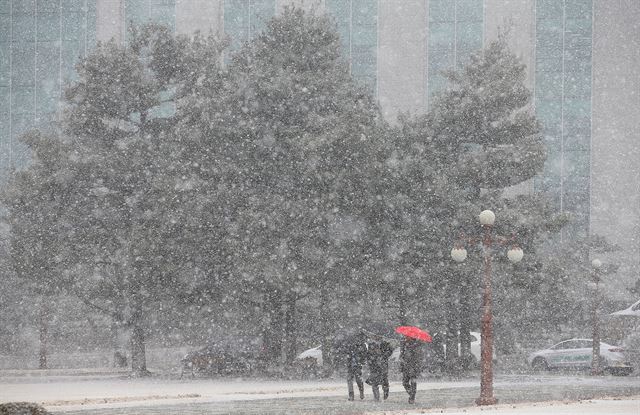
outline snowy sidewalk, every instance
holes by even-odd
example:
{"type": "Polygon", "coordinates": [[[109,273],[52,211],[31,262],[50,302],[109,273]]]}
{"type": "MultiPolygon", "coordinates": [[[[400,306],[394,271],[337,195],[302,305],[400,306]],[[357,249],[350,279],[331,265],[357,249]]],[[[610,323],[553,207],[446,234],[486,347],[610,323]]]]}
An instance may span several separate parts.
{"type": "MultiPolygon", "coordinates": [[[[35,401],[43,404],[52,412],[74,414],[144,414],[148,415],[167,414],[220,414],[237,413],[260,414],[341,414],[418,409],[450,408],[471,406],[478,394],[479,383],[474,379],[456,382],[424,381],[419,383],[417,405],[409,406],[406,402],[406,394],[399,382],[392,382],[390,400],[378,404],[372,401],[370,389],[366,389],[365,401],[346,402],[346,383],[342,380],[320,381],[266,381],[231,379],[206,379],[186,380],[109,378],[97,379],[91,377],[83,379],[56,376],[47,378],[16,377],[12,378],[0,378],[0,402],[15,401],[35,401]]],[[[588,399],[612,396],[640,396],[640,383],[637,378],[538,375],[534,376],[501,376],[495,379],[495,394],[503,403],[588,399]]]]}
{"type": "Polygon", "coordinates": [[[450,415],[545,415],[553,414],[554,415],[636,415],[640,414],[640,396],[633,399],[622,399],[590,400],[575,402],[551,402],[528,404],[502,405],[498,405],[494,407],[470,407],[462,409],[458,408],[444,410],[440,409],[434,410],[421,411],[417,413],[397,412],[385,412],[385,415],[412,415],[436,413],[450,415]]]}

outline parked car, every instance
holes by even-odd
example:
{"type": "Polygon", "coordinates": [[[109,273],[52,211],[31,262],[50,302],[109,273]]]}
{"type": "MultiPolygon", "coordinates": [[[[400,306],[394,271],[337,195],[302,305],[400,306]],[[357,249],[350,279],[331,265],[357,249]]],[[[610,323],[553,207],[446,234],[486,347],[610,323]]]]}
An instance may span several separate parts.
{"type": "Polygon", "coordinates": [[[257,369],[259,365],[259,345],[252,339],[235,338],[231,340],[226,339],[209,345],[200,349],[187,353],[181,360],[182,371],[181,378],[185,372],[190,372],[193,377],[197,374],[212,375],[248,374],[257,369]]]}
{"type": "MultiPolygon", "coordinates": [[[[534,370],[546,370],[558,368],[590,368],[592,361],[592,351],[593,343],[591,339],[573,339],[563,341],[548,348],[531,353],[528,357],[528,362],[534,370]]],[[[624,351],[621,347],[610,345],[600,341],[600,355],[602,367],[605,371],[617,375],[628,375],[633,371],[633,367],[628,361],[625,356],[624,351]]]]}

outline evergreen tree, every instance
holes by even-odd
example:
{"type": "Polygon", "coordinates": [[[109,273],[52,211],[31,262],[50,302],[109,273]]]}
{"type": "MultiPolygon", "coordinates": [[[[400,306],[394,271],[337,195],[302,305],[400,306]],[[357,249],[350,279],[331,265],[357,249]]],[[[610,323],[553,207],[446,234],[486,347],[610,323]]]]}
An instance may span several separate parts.
{"type": "Polygon", "coordinates": [[[130,41],[124,46],[112,42],[101,44],[77,67],[79,78],[66,92],[67,111],[63,124],[72,152],[68,158],[66,170],[75,172],[75,179],[70,184],[76,196],[65,213],[74,226],[75,232],[70,240],[74,247],[73,290],[85,303],[108,314],[131,329],[131,363],[135,375],[147,374],[145,352],[150,320],[156,304],[171,303],[184,284],[184,267],[193,265],[178,247],[194,228],[182,204],[188,191],[193,190],[188,171],[178,162],[184,150],[174,132],[187,116],[179,109],[193,94],[196,87],[219,66],[220,46],[214,39],[176,37],[164,26],[147,25],[131,31],[130,41]]]}
{"type": "Polygon", "coordinates": [[[69,246],[65,244],[65,236],[72,232],[73,224],[65,220],[64,212],[72,199],[70,182],[74,177],[65,170],[65,158],[69,148],[55,136],[42,134],[36,130],[25,134],[19,138],[33,151],[31,164],[27,170],[14,171],[2,195],[2,200],[6,210],[5,219],[10,231],[8,246],[10,263],[23,288],[36,299],[31,305],[38,309],[37,325],[39,332],[39,369],[47,369],[49,323],[56,310],[55,297],[66,289],[65,271],[69,265],[69,246]]]}
{"type": "Polygon", "coordinates": [[[376,136],[373,128],[378,121],[379,113],[369,91],[352,80],[340,51],[338,35],[328,18],[289,8],[269,22],[265,31],[233,56],[229,65],[230,80],[227,118],[223,130],[227,137],[224,151],[237,169],[232,172],[235,191],[242,194],[241,206],[236,212],[240,248],[242,255],[240,284],[253,299],[258,292],[267,317],[263,331],[269,360],[277,360],[285,347],[286,361],[291,362],[295,355],[298,301],[327,284],[324,266],[332,249],[346,240],[354,240],[362,230],[357,211],[361,204],[369,149],[375,146],[376,136]],[[350,224],[345,233],[337,223],[350,224]]]}

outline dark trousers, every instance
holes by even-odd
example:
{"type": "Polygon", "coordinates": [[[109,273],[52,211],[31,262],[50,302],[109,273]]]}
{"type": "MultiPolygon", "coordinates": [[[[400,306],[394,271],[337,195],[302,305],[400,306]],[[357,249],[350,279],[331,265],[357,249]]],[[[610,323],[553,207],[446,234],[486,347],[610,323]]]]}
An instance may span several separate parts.
{"type": "Polygon", "coordinates": [[[402,382],[405,389],[409,395],[409,402],[412,403],[415,401],[416,392],[417,390],[417,386],[416,377],[405,374],[403,374],[403,380],[402,382]]]}
{"type": "Polygon", "coordinates": [[[355,379],[355,381],[358,387],[360,395],[360,399],[364,399],[364,386],[362,378],[362,369],[357,367],[353,368],[348,368],[347,380],[348,388],[349,400],[354,400],[354,390],[353,383],[355,379]]]}
{"type": "Polygon", "coordinates": [[[383,392],[383,399],[387,399],[389,395],[389,386],[388,375],[384,375],[380,384],[377,383],[371,383],[374,398],[375,402],[380,400],[380,396],[379,387],[381,384],[383,392]]]}

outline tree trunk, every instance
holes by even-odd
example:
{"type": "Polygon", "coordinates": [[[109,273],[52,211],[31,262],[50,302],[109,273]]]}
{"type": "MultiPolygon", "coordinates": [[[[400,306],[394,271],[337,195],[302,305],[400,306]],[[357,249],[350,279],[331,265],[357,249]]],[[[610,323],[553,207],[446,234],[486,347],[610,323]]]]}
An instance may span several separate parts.
{"type": "Polygon", "coordinates": [[[323,372],[327,376],[331,375],[333,368],[332,356],[333,334],[333,328],[329,325],[331,320],[329,317],[329,294],[328,289],[324,283],[321,289],[320,296],[320,314],[322,331],[321,335],[322,343],[323,372]]]}
{"type": "Polygon", "coordinates": [[[296,356],[297,330],[296,308],[297,304],[297,297],[295,293],[289,292],[287,296],[285,315],[284,322],[286,347],[285,345],[285,363],[290,366],[294,361],[296,356]]]}
{"type": "Polygon", "coordinates": [[[146,338],[144,324],[144,318],[141,305],[137,303],[138,299],[134,298],[134,310],[131,321],[131,364],[133,375],[140,377],[148,376],[151,373],[147,370],[146,361],[146,338]]]}
{"type": "Polygon", "coordinates": [[[38,365],[39,369],[47,369],[48,365],[47,359],[48,355],[48,345],[49,313],[49,307],[48,303],[49,299],[47,296],[42,296],[39,313],[38,323],[39,335],[39,363],[38,365]]]}
{"type": "Polygon", "coordinates": [[[406,295],[403,290],[398,297],[398,321],[400,326],[404,326],[408,325],[407,310],[407,304],[406,295]]]}
{"type": "Polygon", "coordinates": [[[472,311],[471,302],[470,283],[463,283],[460,292],[460,335],[459,339],[460,343],[460,352],[462,363],[462,369],[467,370],[471,369],[474,359],[471,353],[471,337],[470,333],[472,326],[473,315],[472,311]]]}
{"type": "Polygon", "coordinates": [[[269,317],[268,323],[263,330],[263,358],[269,363],[278,363],[282,352],[282,337],[283,327],[282,304],[283,304],[281,292],[276,290],[267,293],[266,300],[267,313],[269,317]]]}

